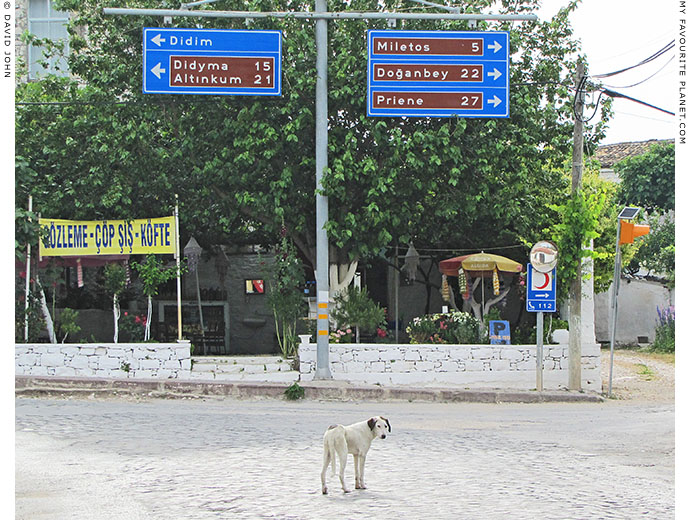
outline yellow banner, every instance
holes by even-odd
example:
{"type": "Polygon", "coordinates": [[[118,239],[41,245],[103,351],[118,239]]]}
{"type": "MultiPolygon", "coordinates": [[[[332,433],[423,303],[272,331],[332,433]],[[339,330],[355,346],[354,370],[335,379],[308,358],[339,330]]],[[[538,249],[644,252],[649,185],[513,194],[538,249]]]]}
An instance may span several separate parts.
{"type": "Polygon", "coordinates": [[[175,223],[174,216],[159,218],[127,220],[80,221],[40,218],[39,223],[45,234],[40,242],[39,251],[41,256],[76,256],[99,255],[144,254],[175,254],[175,223]]]}

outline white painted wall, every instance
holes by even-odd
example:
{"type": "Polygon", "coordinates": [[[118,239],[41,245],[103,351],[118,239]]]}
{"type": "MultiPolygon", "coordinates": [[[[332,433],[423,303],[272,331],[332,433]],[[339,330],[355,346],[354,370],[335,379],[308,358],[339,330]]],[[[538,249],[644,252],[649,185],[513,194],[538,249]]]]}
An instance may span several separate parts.
{"type": "MultiPolygon", "coordinates": [[[[622,278],[618,298],[618,318],[616,330],[616,344],[637,344],[639,336],[647,336],[650,342],[654,341],[657,322],[657,307],[661,309],[674,304],[675,298],[675,291],[669,290],[662,283],[636,279],[630,280],[622,278]]],[[[595,296],[595,311],[596,337],[598,342],[610,342],[611,289],[595,296]]]]}
{"type": "MultiPolygon", "coordinates": [[[[536,389],[536,345],[461,345],[437,344],[330,344],[331,373],[334,379],[358,383],[389,385],[452,385],[468,388],[536,389]]],[[[566,388],[568,381],[568,345],[544,345],[544,389],[566,388]]],[[[585,390],[601,392],[600,345],[590,344],[582,346],[582,386],[585,390]]],[[[313,379],[316,367],[316,343],[302,343],[299,348],[300,372],[302,380],[309,381],[313,379]]]]}
{"type": "Polygon", "coordinates": [[[191,371],[190,347],[188,343],[148,343],[133,344],[15,344],[15,375],[74,377],[120,378],[153,379],[188,378],[191,371]]]}

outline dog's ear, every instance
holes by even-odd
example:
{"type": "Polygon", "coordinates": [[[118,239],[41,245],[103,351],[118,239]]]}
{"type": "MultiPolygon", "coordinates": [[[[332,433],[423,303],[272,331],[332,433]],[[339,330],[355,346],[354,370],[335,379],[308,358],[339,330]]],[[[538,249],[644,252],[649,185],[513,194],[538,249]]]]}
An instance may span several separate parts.
{"type": "Polygon", "coordinates": [[[388,427],[388,431],[391,432],[391,428],[390,423],[388,419],[384,417],[380,417],[381,419],[385,421],[388,427]]]}
{"type": "Polygon", "coordinates": [[[368,427],[373,431],[375,427],[377,420],[377,418],[373,417],[367,421],[368,427]]]}

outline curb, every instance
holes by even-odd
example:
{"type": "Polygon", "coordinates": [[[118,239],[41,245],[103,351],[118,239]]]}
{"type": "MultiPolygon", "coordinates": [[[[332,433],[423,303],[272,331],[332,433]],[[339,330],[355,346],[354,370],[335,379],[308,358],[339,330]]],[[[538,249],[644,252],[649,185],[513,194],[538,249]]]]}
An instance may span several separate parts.
{"type": "MultiPolygon", "coordinates": [[[[285,391],[288,385],[284,383],[215,381],[157,380],[53,377],[29,376],[15,376],[15,396],[85,396],[97,394],[104,397],[115,397],[124,395],[166,398],[194,398],[212,397],[285,399],[285,391]]],[[[536,392],[532,391],[487,389],[469,390],[446,388],[433,388],[360,386],[338,381],[320,383],[298,382],[305,391],[303,398],[313,400],[349,401],[354,400],[488,403],[515,403],[578,402],[601,403],[606,400],[600,395],[592,393],[561,391],[536,392]]]]}

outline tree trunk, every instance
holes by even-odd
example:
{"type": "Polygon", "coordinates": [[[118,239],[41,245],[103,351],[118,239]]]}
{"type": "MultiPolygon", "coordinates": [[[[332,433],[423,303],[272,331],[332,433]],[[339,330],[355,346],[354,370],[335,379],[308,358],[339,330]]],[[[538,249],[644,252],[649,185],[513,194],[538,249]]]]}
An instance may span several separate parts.
{"type": "Polygon", "coordinates": [[[113,294],[113,305],[114,327],[114,343],[118,343],[119,331],[118,324],[120,316],[120,311],[118,299],[117,294],[113,294]]]}
{"type": "Polygon", "coordinates": [[[152,315],[152,297],[148,295],[147,302],[147,318],[146,322],[145,329],[144,341],[148,341],[150,338],[150,327],[152,315]]]}
{"type": "Polygon", "coordinates": [[[349,286],[354,278],[358,265],[358,261],[356,260],[347,264],[330,264],[329,269],[329,285],[331,296],[335,296],[339,292],[349,286]]]}
{"type": "Polygon", "coordinates": [[[44,290],[39,281],[36,275],[36,280],[40,288],[40,295],[41,309],[45,322],[50,342],[53,343],[57,343],[53,322],[48,306],[44,290]]]}

